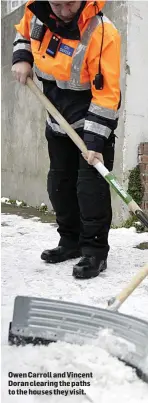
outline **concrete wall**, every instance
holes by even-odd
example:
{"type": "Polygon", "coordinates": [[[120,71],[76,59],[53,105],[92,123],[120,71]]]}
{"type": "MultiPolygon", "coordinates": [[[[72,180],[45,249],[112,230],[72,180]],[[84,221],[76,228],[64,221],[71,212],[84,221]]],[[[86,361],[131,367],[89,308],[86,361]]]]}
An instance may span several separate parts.
{"type": "Polygon", "coordinates": [[[15,199],[24,200],[33,206],[40,205],[41,202],[44,202],[50,206],[46,189],[46,182],[47,172],[49,168],[49,164],[46,141],[44,134],[44,130],[46,117],[46,113],[39,102],[27,87],[22,86],[13,79],[11,71],[12,48],[12,44],[15,33],[14,26],[20,19],[23,14],[24,6],[23,6],[2,19],[2,195],[15,199]]]}
{"type": "Polygon", "coordinates": [[[3,18],[7,13],[7,2],[2,0],[1,1],[1,18],[3,18]]]}
{"type": "Polygon", "coordinates": [[[128,176],[128,171],[138,164],[138,144],[148,141],[148,49],[147,38],[148,30],[147,32],[148,22],[148,1],[136,1],[134,2],[128,2],[128,35],[127,58],[126,92],[125,97],[126,114],[125,119],[125,131],[123,151],[123,169],[125,181],[128,176]]]}
{"type": "MultiPolygon", "coordinates": [[[[46,178],[49,165],[46,141],[44,137],[45,113],[39,102],[31,92],[14,81],[11,74],[11,66],[12,44],[14,33],[13,25],[18,22],[22,15],[24,6],[2,19],[2,195],[25,200],[30,204],[34,206],[38,205],[42,202],[48,203],[48,198],[46,190],[46,178]]],[[[146,133],[146,108],[145,103],[147,94],[145,84],[142,93],[141,93],[139,80],[144,81],[142,69],[142,78],[140,79],[138,66],[145,63],[145,75],[147,80],[146,71],[148,66],[146,52],[147,44],[145,40],[146,36],[148,9],[148,2],[141,2],[109,1],[106,5],[104,9],[105,14],[113,21],[121,33],[122,41],[121,86],[122,92],[122,105],[118,129],[116,133],[118,137],[116,144],[116,154],[114,171],[121,183],[125,181],[129,169],[136,164],[137,148],[137,144],[144,140],[146,133]],[[131,41],[134,41],[136,31],[137,34],[136,39],[136,50],[135,52],[131,41]],[[138,83],[137,95],[135,99],[135,83],[138,83]],[[139,117],[134,119],[133,110],[139,117]],[[140,119],[141,124],[140,128],[136,128],[140,119]],[[140,10],[140,18],[137,13],[136,9],[140,10]],[[135,56],[140,52],[141,58],[135,56]],[[132,102],[135,102],[131,113],[132,102]],[[134,147],[131,145],[134,137],[134,147]],[[139,110],[139,104],[142,102],[141,108],[139,110]],[[130,68],[130,76],[129,71],[128,65],[130,68]],[[143,118],[140,117],[142,113],[143,118]]],[[[118,223],[124,219],[127,213],[127,209],[114,192],[112,195],[114,216],[114,223],[118,223]]]]}
{"type": "MultiPolygon", "coordinates": [[[[119,31],[121,36],[121,84],[122,102],[120,112],[120,117],[117,130],[116,129],[116,134],[117,138],[116,139],[115,158],[114,169],[113,171],[121,184],[122,184],[123,180],[123,146],[124,142],[125,120],[125,99],[126,77],[126,66],[127,44],[127,14],[128,10],[126,1],[110,1],[106,3],[104,8],[104,12],[111,20],[115,25],[119,31]]],[[[119,197],[114,191],[111,191],[112,198],[113,214],[113,223],[118,224],[122,222],[128,214],[128,209],[119,197]]]]}

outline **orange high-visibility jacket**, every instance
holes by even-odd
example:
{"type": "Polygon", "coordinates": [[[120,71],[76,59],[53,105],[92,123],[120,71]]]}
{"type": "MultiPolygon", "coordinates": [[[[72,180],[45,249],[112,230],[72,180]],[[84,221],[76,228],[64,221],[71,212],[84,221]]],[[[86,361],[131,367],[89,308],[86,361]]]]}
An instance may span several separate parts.
{"type": "MultiPolygon", "coordinates": [[[[13,64],[22,61],[26,61],[33,65],[38,78],[43,81],[43,90],[45,94],[54,104],[73,127],[79,131],[84,129],[84,140],[89,148],[102,153],[104,143],[117,126],[118,118],[118,111],[120,100],[120,36],[117,30],[110,20],[100,12],[105,2],[100,1],[82,1],[81,7],[73,21],[67,25],[56,17],[52,11],[48,1],[43,2],[39,1],[29,1],[25,7],[25,13],[19,24],[15,26],[17,33],[14,43],[13,54],[13,64]],[[99,59],[104,80],[104,84],[103,89],[95,89],[94,80],[99,68],[99,59]],[[103,44],[101,58],[100,57],[103,29],[104,31],[103,44]]],[[[63,131],[51,116],[48,116],[47,121],[49,128],[56,133],[66,135],[63,131]]]]}

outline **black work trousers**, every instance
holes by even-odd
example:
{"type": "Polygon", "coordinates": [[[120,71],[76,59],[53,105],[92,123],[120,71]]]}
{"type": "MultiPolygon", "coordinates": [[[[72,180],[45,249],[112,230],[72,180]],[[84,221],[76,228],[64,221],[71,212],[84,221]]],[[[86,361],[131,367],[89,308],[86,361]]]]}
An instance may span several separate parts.
{"type": "MultiPolygon", "coordinates": [[[[50,162],[50,170],[48,174],[47,187],[49,198],[56,213],[56,219],[58,226],[58,231],[60,235],[60,240],[59,245],[70,247],[75,247],[80,246],[83,255],[97,255],[102,259],[107,258],[109,249],[108,240],[108,234],[110,227],[112,218],[112,214],[110,192],[108,184],[97,171],[97,170],[85,161],[77,147],[68,136],[64,137],[55,134],[46,127],[46,136],[48,143],[48,147],[50,162]]],[[[112,171],[114,156],[114,149],[115,137],[113,133],[106,142],[103,153],[105,166],[112,171]]]]}

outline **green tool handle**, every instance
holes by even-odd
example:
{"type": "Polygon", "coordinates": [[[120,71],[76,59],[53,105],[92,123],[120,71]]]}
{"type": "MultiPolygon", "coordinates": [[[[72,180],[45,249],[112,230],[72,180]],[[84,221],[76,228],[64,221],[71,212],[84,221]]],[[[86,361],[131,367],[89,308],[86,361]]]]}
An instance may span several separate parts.
{"type": "MultiPolygon", "coordinates": [[[[28,86],[41,102],[46,109],[54,118],[60,126],[68,135],[77,146],[83,154],[87,155],[88,151],[86,145],[76,132],[70,125],[62,116],[59,112],[54,106],[47,98],[33,81],[29,76],[27,79],[27,84],[28,86]]],[[[103,164],[96,159],[93,165],[115,191],[123,200],[127,205],[130,211],[136,215],[144,225],[148,227],[148,218],[138,205],[126,191],[122,187],[119,183],[114,175],[108,171],[103,164]]]]}

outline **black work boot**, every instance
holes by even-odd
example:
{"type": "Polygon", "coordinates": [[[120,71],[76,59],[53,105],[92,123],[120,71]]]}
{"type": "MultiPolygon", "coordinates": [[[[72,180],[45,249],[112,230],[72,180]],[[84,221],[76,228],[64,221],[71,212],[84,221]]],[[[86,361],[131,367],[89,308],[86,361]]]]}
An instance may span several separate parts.
{"type": "Polygon", "coordinates": [[[65,261],[69,259],[77,258],[81,256],[81,254],[80,249],[76,248],[78,249],[67,248],[63,246],[59,246],[55,248],[50,250],[44,250],[41,255],[41,259],[45,261],[47,263],[57,263],[65,261]]]}
{"type": "Polygon", "coordinates": [[[98,257],[94,256],[85,256],[81,258],[81,259],[73,268],[73,276],[76,278],[82,279],[86,279],[98,276],[100,272],[104,271],[107,267],[107,260],[100,260],[98,257]]]}

